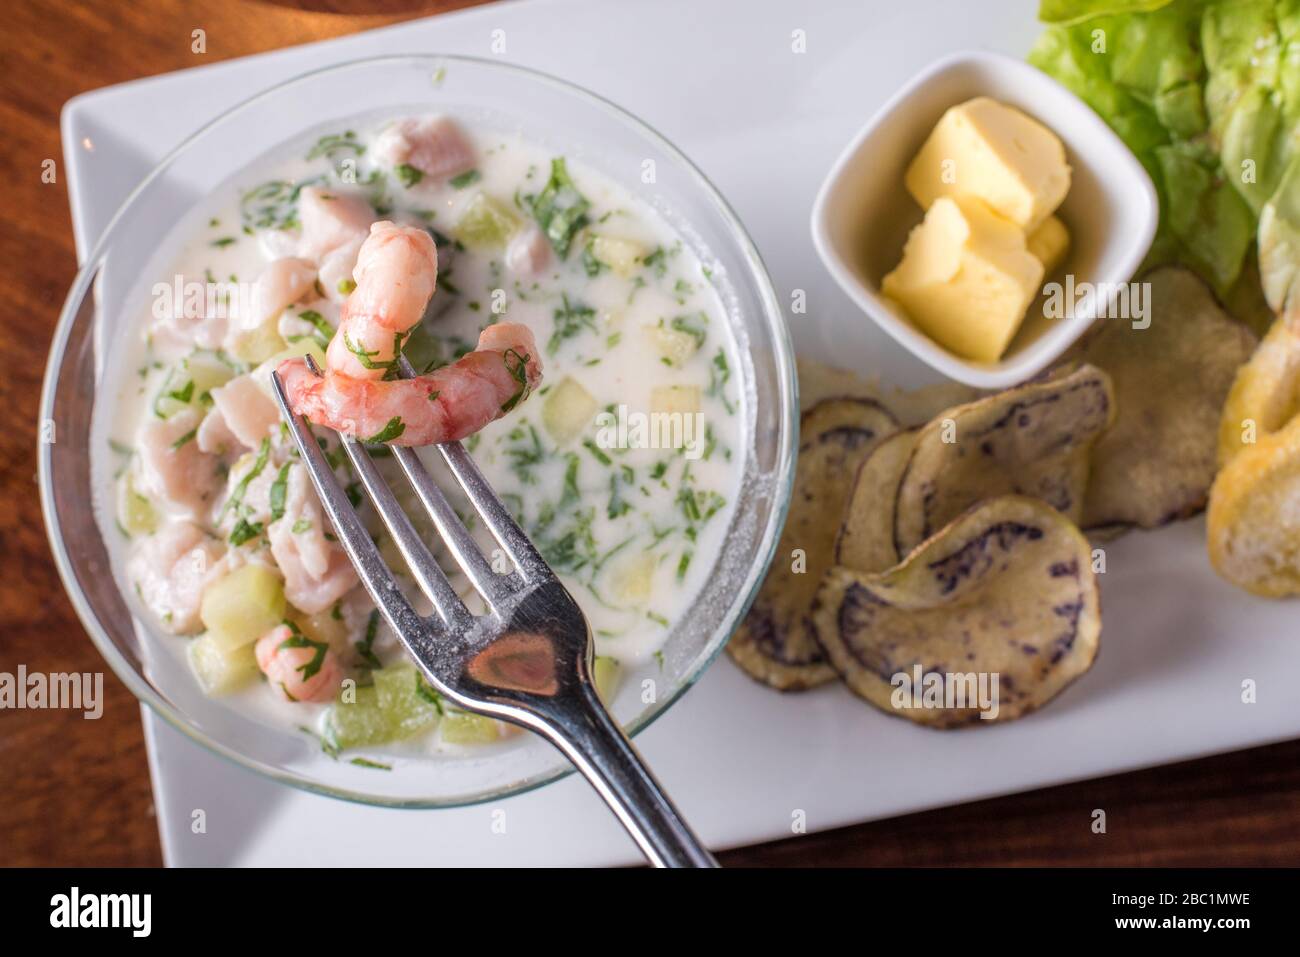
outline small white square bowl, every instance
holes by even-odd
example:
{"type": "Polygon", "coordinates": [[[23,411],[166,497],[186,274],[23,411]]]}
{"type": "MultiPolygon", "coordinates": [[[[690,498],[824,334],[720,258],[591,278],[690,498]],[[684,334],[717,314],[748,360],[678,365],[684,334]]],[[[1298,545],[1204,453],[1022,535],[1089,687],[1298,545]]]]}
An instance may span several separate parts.
{"type": "Polygon", "coordinates": [[[1083,102],[1051,78],[1023,61],[985,51],[966,51],[938,60],[907,84],[863,128],[833,166],[814,203],[811,225],[815,248],[838,283],[881,328],[920,359],[951,378],[978,388],[1003,388],[1034,376],[1060,356],[1093,323],[1099,302],[1091,296],[1066,319],[1049,319],[1041,315],[1041,296],[998,363],[975,362],[953,354],[916,328],[899,306],[882,295],[881,278],[898,264],[908,234],[924,215],[904,186],[905,170],[947,108],[982,94],[1017,108],[1042,122],[1062,140],[1073,171],[1071,189],[1057,213],[1070,230],[1071,244],[1066,261],[1045,283],[1073,275],[1075,283],[1125,283],[1131,279],[1153,241],[1158,219],[1158,198],[1147,172],[1113,131],[1083,102]]]}

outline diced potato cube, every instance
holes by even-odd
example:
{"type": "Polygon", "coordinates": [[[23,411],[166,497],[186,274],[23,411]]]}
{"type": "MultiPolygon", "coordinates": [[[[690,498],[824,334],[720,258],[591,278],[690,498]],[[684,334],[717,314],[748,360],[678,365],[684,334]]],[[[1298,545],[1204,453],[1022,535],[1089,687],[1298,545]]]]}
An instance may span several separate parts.
{"type": "Polygon", "coordinates": [[[441,739],[446,743],[458,745],[477,745],[495,742],[500,738],[499,724],[490,718],[465,712],[449,711],[443,717],[440,727],[441,739]]]}
{"type": "Polygon", "coordinates": [[[542,411],[543,424],[548,433],[560,444],[568,443],[593,426],[595,416],[599,408],[598,402],[585,387],[571,377],[567,376],[550,389],[544,400],[542,411]]]}
{"type": "Polygon", "coordinates": [[[656,557],[647,553],[642,553],[623,563],[613,572],[611,593],[614,598],[623,603],[634,605],[642,605],[648,600],[652,590],[653,578],[657,563],[656,557]]]}
{"type": "Polygon", "coordinates": [[[596,656],[593,667],[593,679],[599,696],[606,705],[612,702],[621,683],[622,675],[622,670],[617,660],[608,656],[596,656]]]}
{"type": "Polygon", "coordinates": [[[683,414],[696,413],[701,410],[701,391],[698,386],[688,385],[657,386],[651,390],[651,408],[653,412],[670,414],[677,413],[683,414]]]}
{"type": "Polygon", "coordinates": [[[673,328],[662,321],[642,327],[651,346],[665,364],[678,367],[697,352],[701,344],[700,337],[683,330],[673,328]]]}
{"type": "Polygon", "coordinates": [[[130,536],[153,533],[158,526],[158,516],[150,501],[136,490],[132,474],[128,471],[123,476],[118,485],[117,514],[122,529],[130,536]]]}
{"type": "Polygon", "coordinates": [[[467,246],[483,248],[503,248],[508,240],[520,227],[520,220],[508,207],[484,193],[478,193],[469,204],[456,227],[456,237],[467,246]]]}
{"type": "Polygon", "coordinates": [[[254,642],[284,620],[286,603],[281,579],[266,566],[251,563],[242,566],[208,585],[201,600],[200,617],[214,643],[223,650],[231,650],[254,642]]]}
{"type": "Polygon", "coordinates": [[[623,278],[629,278],[637,271],[646,252],[643,245],[632,240],[608,236],[596,235],[591,238],[589,246],[593,258],[610,268],[615,274],[623,278]]]}
{"type": "Polygon", "coordinates": [[[236,690],[256,676],[258,669],[252,645],[248,644],[232,648],[223,648],[210,633],[190,641],[188,655],[191,667],[204,692],[210,696],[219,696],[236,690]]]}

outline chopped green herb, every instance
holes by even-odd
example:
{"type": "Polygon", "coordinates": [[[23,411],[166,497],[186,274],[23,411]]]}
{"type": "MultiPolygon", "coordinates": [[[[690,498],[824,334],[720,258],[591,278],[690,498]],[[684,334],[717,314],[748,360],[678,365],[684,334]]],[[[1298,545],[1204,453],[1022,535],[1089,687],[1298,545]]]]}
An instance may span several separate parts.
{"type": "Polygon", "coordinates": [[[350,151],[358,157],[365,152],[365,146],[357,141],[355,133],[349,129],[342,134],[330,134],[321,137],[306,155],[305,159],[309,161],[321,157],[332,158],[335,153],[342,151],[350,151]]]}
{"type": "Polygon", "coordinates": [[[386,764],[362,757],[354,757],[350,759],[350,763],[357,766],[372,769],[376,769],[388,771],[392,771],[392,765],[386,764]]]}
{"type": "Polygon", "coordinates": [[[531,201],[531,209],[534,217],[561,259],[566,258],[575,234],[588,222],[587,213],[591,205],[578,191],[568,174],[564,158],[558,157],[552,160],[550,177],[543,191],[531,201]]]}
{"type": "Polygon", "coordinates": [[[269,501],[271,512],[271,522],[278,521],[284,514],[287,491],[288,474],[292,463],[285,463],[280,469],[269,491],[269,501]]]}
{"type": "Polygon", "coordinates": [[[355,642],[354,647],[362,661],[373,669],[382,669],[382,664],[373,651],[373,646],[377,633],[380,616],[378,609],[373,609],[370,613],[363,639],[355,642]]]}
{"type": "Polygon", "coordinates": [[[597,331],[595,320],[595,310],[580,303],[570,303],[567,294],[562,294],[562,307],[554,311],[555,328],[547,344],[547,351],[554,355],[563,342],[580,334],[585,330],[593,332],[597,331]]]}
{"type": "Polygon", "coordinates": [[[277,646],[277,650],[281,650],[293,648],[310,648],[314,650],[314,654],[311,660],[294,669],[301,673],[303,682],[309,680],[319,672],[329,647],[327,643],[315,641],[306,637],[293,621],[286,619],[281,623],[290,629],[292,635],[277,646]]]}
{"type": "Polygon", "coordinates": [[[458,190],[470,185],[480,180],[482,176],[477,169],[472,169],[448,180],[449,185],[453,188],[458,190]]]}
{"type": "Polygon", "coordinates": [[[401,436],[405,430],[405,424],[399,416],[393,416],[379,432],[367,439],[361,440],[366,444],[381,444],[386,443],[401,436]]]}
{"type": "Polygon", "coordinates": [[[230,545],[240,546],[261,534],[263,530],[263,523],[259,522],[250,523],[246,518],[240,518],[233,528],[229,538],[230,545]]]}
{"type": "Polygon", "coordinates": [[[395,169],[398,178],[406,188],[410,188],[421,182],[425,174],[420,170],[408,164],[404,163],[397,166],[395,169]]]}
{"type": "Polygon", "coordinates": [[[527,397],[528,391],[527,364],[531,358],[528,354],[522,355],[511,347],[503,355],[503,360],[506,368],[518,385],[518,389],[501,407],[502,413],[508,413],[527,397]],[[512,367],[512,358],[515,362],[512,367]]]}
{"type": "Polygon", "coordinates": [[[270,449],[270,441],[268,437],[262,439],[258,452],[253,465],[242,477],[223,506],[218,516],[218,521],[231,509],[240,505],[248,486],[264,469],[269,459],[270,449]]]}
{"type": "Polygon", "coordinates": [[[583,445],[592,455],[595,459],[603,465],[608,466],[612,464],[612,459],[596,444],[594,440],[588,438],[583,441],[583,445]]]}
{"type": "Polygon", "coordinates": [[[181,448],[196,437],[197,433],[197,428],[191,430],[178,438],[171,445],[172,450],[177,450],[181,448]]]}

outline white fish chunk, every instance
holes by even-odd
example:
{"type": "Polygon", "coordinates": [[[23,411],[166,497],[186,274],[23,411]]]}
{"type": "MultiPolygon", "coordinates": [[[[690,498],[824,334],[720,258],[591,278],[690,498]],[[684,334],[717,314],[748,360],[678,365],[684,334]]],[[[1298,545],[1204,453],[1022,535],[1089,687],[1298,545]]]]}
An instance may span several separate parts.
{"type": "Polygon", "coordinates": [[[230,380],[224,385],[210,390],[215,408],[221,415],[229,430],[244,447],[255,448],[278,426],[281,418],[276,404],[257,383],[251,374],[243,374],[230,380]]]}
{"type": "Polygon", "coordinates": [[[242,444],[228,426],[220,410],[213,408],[203,419],[198,428],[196,440],[201,451],[219,457],[238,449],[242,444]]]}
{"type": "Polygon", "coordinates": [[[200,628],[199,611],[203,590],[210,581],[224,570],[222,544],[204,532],[200,526],[188,521],[173,521],[166,524],[137,548],[128,563],[128,572],[146,606],[155,614],[165,629],[174,634],[192,633],[200,628]]]}
{"type": "Polygon", "coordinates": [[[285,595],[294,606],[309,614],[324,611],[358,584],[357,574],[342,547],[326,538],[330,528],[304,467],[293,464],[288,475],[284,515],[270,526],[269,535],[272,553],[285,579],[285,595]]]}
{"type": "Polygon", "coordinates": [[[307,187],[300,192],[298,213],[302,228],[297,254],[320,264],[327,254],[355,240],[364,241],[371,225],[377,218],[372,208],[365,200],[333,188],[307,187]]]}
{"type": "Polygon", "coordinates": [[[372,148],[373,154],[380,163],[390,166],[408,165],[437,180],[450,178],[473,169],[477,161],[470,142],[454,121],[442,115],[403,118],[393,123],[378,136],[372,148]]]}
{"type": "Polygon", "coordinates": [[[320,260],[319,279],[327,298],[335,302],[343,302],[349,295],[340,289],[340,283],[353,280],[353,271],[356,266],[359,252],[364,241],[364,237],[358,237],[330,251],[320,260]]]}
{"type": "Polygon", "coordinates": [[[507,246],[505,257],[507,267],[514,274],[523,278],[537,278],[547,267],[550,261],[551,247],[543,233],[534,224],[516,233],[507,246]]]}
{"type": "Polygon", "coordinates": [[[210,504],[220,484],[217,458],[204,452],[196,441],[202,413],[194,409],[186,409],[165,420],[150,419],[138,430],[137,447],[140,457],[140,490],[146,495],[179,507],[191,517],[198,517],[210,504]]]}
{"type": "Polygon", "coordinates": [[[256,329],[273,320],[288,306],[298,301],[314,289],[317,272],[315,264],[307,259],[297,258],[282,258],[269,263],[254,282],[250,315],[240,317],[240,326],[247,330],[256,329]]]}

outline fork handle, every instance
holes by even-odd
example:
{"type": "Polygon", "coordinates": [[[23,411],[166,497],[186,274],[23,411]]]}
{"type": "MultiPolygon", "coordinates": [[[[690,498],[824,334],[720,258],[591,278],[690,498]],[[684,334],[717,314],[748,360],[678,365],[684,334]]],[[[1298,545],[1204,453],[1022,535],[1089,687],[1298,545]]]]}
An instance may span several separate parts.
{"type": "Polygon", "coordinates": [[[584,706],[581,715],[568,715],[561,727],[551,721],[543,732],[572,762],[607,804],[653,866],[672,867],[717,868],[719,864],[685,821],[623,731],[609,715],[588,685],[581,689],[584,706]]]}

